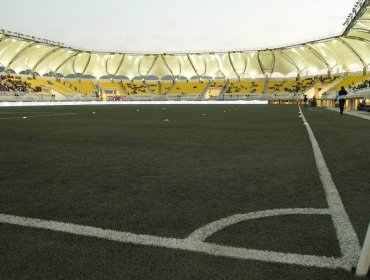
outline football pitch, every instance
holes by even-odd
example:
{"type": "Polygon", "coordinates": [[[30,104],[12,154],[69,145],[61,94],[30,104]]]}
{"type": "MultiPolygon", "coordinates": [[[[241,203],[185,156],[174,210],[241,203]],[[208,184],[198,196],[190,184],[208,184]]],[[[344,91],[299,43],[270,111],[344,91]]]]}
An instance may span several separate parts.
{"type": "Polygon", "coordinates": [[[0,108],[0,279],[357,279],[350,273],[364,240],[370,217],[370,121],[320,108],[307,109],[292,105],[113,105],[109,106],[67,106],[0,108]]]}

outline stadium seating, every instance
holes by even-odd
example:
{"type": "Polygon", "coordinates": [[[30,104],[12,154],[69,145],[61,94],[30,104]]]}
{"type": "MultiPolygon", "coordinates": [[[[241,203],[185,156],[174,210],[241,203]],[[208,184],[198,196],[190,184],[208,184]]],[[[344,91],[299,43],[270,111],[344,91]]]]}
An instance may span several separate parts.
{"type": "Polygon", "coordinates": [[[24,78],[25,81],[31,85],[32,89],[34,89],[36,91],[42,92],[42,89],[43,87],[48,85],[48,81],[47,80],[39,79],[28,78],[26,79],[24,78]]]}
{"type": "Polygon", "coordinates": [[[148,89],[142,81],[122,81],[122,86],[125,92],[128,94],[150,95],[151,93],[149,89],[148,89]]]}
{"type": "MultiPolygon", "coordinates": [[[[111,90],[121,95],[128,94],[143,95],[147,96],[154,95],[163,95],[168,94],[172,96],[181,95],[201,95],[209,85],[210,88],[226,89],[226,95],[233,95],[244,94],[255,95],[262,94],[265,86],[264,80],[221,81],[211,81],[213,82],[195,80],[174,82],[170,81],[161,82],[155,81],[149,81],[145,82],[140,80],[132,81],[125,80],[119,81],[102,80],[98,82],[100,91],[111,90]]],[[[50,93],[50,90],[54,90],[62,94],[74,95],[75,94],[94,95],[97,90],[93,81],[86,80],[82,81],[63,79],[54,79],[38,77],[36,79],[32,77],[23,75],[17,76],[5,75],[0,75],[0,91],[19,92],[41,92],[50,93]]],[[[266,93],[272,95],[304,92],[315,86],[323,88],[327,91],[326,87],[332,91],[338,91],[343,85],[347,90],[364,88],[369,87],[370,74],[366,76],[360,75],[353,75],[345,77],[311,77],[301,80],[292,79],[278,80],[269,80],[266,93]],[[333,82],[333,86],[329,85],[333,82]]]]}
{"type": "Polygon", "coordinates": [[[162,95],[166,94],[169,89],[170,89],[173,84],[172,82],[161,82],[161,93],[162,95]]]}
{"type": "Polygon", "coordinates": [[[151,93],[153,92],[155,95],[159,95],[159,86],[158,82],[148,82],[146,83],[148,87],[149,87],[152,92],[148,91],[151,93]]]}
{"type": "Polygon", "coordinates": [[[234,93],[238,94],[239,93],[245,93],[249,94],[250,93],[257,94],[257,93],[262,95],[264,86],[264,81],[232,81],[233,82],[230,82],[227,91],[226,89],[226,93],[234,94],[234,93]]]}
{"type": "Polygon", "coordinates": [[[86,81],[76,82],[70,81],[72,82],[68,82],[79,92],[85,94],[94,94],[95,92],[95,88],[94,83],[90,81],[86,81]]]}
{"type": "Polygon", "coordinates": [[[222,88],[226,85],[226,83],[222,81],[218,82],[213,82],[211,83],[211,87],[222,88]]]}
{"type": "Polygon", "coordinates": [[[171,89],[170,94],[202,94],[206,87],[208,83],[206,82],[201,81],[199,82],[187,82],[179,81],[181,82],[176,82],[173,88],[171,89]]]}
{"type": "Polygon", "coordinates": [[[101,81],[99,84],[102,91],[107,90],[114,90],[118,93],[120,94],[124,94],[124,89],[120,83],[111,81],[101,81]]]}
{"type": "Polygon", "coordinates": [[[57,79],[58,80],[54,80],[50,81],[50,85],[52,89],[53,89],[64,94],[77,94],[75,87],[74,87],[68,82],[57,79]]]}
{"type": "Polygon", "coordinates": [[[333,88],[334,91],[339,91],[343,85],[347,90],[352,88],[366,80],[370,78],[370,75],[365,76],[361,75],[363,76],[349,76],[344,79],[333,88]]]}
{"type": "Polygon", "coordinates": [[[30,83],[27,82],[19,77],[9,76],[0,76],[0,91],[13,92],[29,92],[33,90],[30,83]]]}

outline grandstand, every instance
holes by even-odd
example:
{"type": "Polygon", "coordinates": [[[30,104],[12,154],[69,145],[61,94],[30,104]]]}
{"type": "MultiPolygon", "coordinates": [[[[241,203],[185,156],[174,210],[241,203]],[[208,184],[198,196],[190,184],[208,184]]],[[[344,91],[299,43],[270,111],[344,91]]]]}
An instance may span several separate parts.
{"type": "Polygon", "coordinates": [[[203,94],[206,89],[214,86],[208,85],[207,81],[216,82],[221,74],[223,81],[216,86],[223,87],[229,81],[225,94],[255,94],[302,93],[312,87],[324,83],[313,77],[322,77],[331,81],[333,76],[350,76],[335,86],[334,91],[341,86],[350,86],[366,79],[370,61],[369,50],[369,30],[366,22],[369,16],[368,4],[366,0],[356,14],[356,19],[349,22],[341,35],[314,41],[272,49],[219,52],[157,54],[113,53],[108,54],[97,51],[87,51],[13,32],[0,29],[0,72],[16,75],[31,75],[41,82],[32,81],[33,87],[46,85],[45,80],[54,77],[51,87],[62,94],[91,94],[111,89],[119,95],[130,94],[176,95],[181,94],[196,95],[203,94]],[[242,64],[249,60],[248,66],[241,71],[234,66],[242,64]],[[177,82],[173,88],[171,80],[177,82]],[[226,54],[230,59],[222,59],[226,54]],[[92,83],[87,81],[92,78],[92,83]]]}
{"type": "MultiPolygon", "coordinates": [[[[108,94],[109,96],[118,95],[124,98],[130,94],[130,101],[141,96],[161,96],[169,98],[184,96],[197,98],[236,99],[251,96],[257,99],[274,100],[277,94],[284,100],[292,95],[299,101],[304,94],[318,98],[329,93],[337,90],[342,86],[350,89],[367,80],[370,62],[369,47],[369,30],[366,22],[370,16],[366,0],[356,12],[356,18],[347,22],[345,30],[340,35],[309,42],[270,49],[233,51],[227,52],[180,53],[161,54],[149,53],[144,55],[136,53],[109,53],[94,51],[88,51],[5,30],[0,30],[0,75],[16,77],[31,85],[22,90],[55,94],[58,100],[69,99],[73,96],[102,99],[108,94]],[[223,59],[227,55],[228,59],[223,59]]],[[[357,102],[366,97],[356,95],[357,102]]]]}
{"type": "Polygon", "coordinates": [[[84,94],[94,94],[95,92],[95,87],[93,82],[91,81],[69,81],[69,82],[73,88],[74,87],[76,91],[77,91],[84,94]]]}

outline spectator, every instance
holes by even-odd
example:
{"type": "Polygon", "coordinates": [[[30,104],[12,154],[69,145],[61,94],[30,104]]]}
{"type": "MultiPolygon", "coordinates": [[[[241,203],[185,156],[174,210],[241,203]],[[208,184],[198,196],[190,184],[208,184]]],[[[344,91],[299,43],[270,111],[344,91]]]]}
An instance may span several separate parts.
{"type": "Polygon", "coordinates": [[[338,93],[336,97],[335,101],[338,99],[339,100],[340,114],[343,115],[344,107],[346,100],[346,96],[348,93],[343,86],[342,86],[340,91],[338,93]]]}

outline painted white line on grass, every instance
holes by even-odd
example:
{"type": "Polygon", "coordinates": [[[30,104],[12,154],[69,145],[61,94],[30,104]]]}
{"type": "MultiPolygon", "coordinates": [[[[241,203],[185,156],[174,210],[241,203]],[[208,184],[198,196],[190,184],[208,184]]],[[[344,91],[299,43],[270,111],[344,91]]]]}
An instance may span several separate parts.
{"type": "Polygon", "coordinates": [[[303,113],[299,105],[298,105],[301,116],[307,130],[312,146],[316,163],[320,178],[326,194],[326,197],[333,223],[336,230],[339,243],[343,257],[346,261],[349,269],[357,260],[360,253],[360,248],[358,239],[347,213],[346,212],[338,191],[333,181],[332,177],[323,157],[321,150],[312,130],[303,113]]]}
{"type": "Polygon", "coordinates": [[[309,108],[306,108],[312,112],[313,110],[309,108]]]}
{"type": "Polygon", "coordinates": [[[252,212],[244,214],[238,214],[225,218],[212,222],[208,224],[203,227],[198,229],[188,236],[188,240],[201,241],[205,241],[208,237],[224,228],[244,221],[269,217],[287,215],[330,215],[329,209],[300,208],[291,209],[277,209],[265,210],[256,212],[252,212]]]}
{"type": "Polygon", "coordinates": [[[187,238],[181,239],[154,236],[150,235],[135,234],[128,232],[123,232],[81,225],[52,221],[22,217],[4,214],[0,214],[0,223],[43,229],[73,234],[80,236],[92,237],[126,243],[175,249],[201,253],[217,256],[249,260],[255,260],[269,262],[297,265],[312,267],[331,268],[347,268],[347,263],[341,258],[328,257],[309,255],[294,254],[260,250],[246,249],[220,245],[199,241],[195,241],[187,238]]]}
{"type": "Polygon", "coordinates": [[[17,117],[19,116],[15,117],[12,117],[0,118],[0,120],[12,119],[16,119],[31,118],[45,117],[54,116],[58,116],[71,115],[75,115],[78,113],[59,113],[57,114],[52,114],[36,115],[23,116],[17,117]]]}

